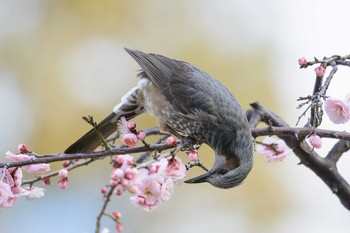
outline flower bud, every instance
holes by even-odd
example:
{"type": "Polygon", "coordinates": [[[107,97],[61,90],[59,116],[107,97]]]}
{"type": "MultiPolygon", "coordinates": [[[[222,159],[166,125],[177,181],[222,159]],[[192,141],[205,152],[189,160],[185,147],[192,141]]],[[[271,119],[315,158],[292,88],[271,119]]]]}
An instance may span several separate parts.
{"type": "Polygon", "coordinates": [[[144,140],[146,138],[146,134],[143,130],[139,130],[141,131],[138,131],[136,135],[139,140],[144,140]]]}
{"type": "Polygon", "coordinates": [[[169,137],[168,137],[166,141],[168,145],[173,145],[173,147],[176,143],[176,139],[172,136],[171,136],[169,137]]]}
{"type": "Polygon", "coordinates": [[[111,214],[111,216],[117,219],[120,219],[121,217],[121,213],[118,211],[113,211],[111,214]]]}
{"type": "Polygon", "coordinates": [[[19,153],[24,154],[26,154],[30,152],[30,151],[29,147],[25,144],[20,144],[19,143],[18,148],[19,153]]]}
{"type": "Polygon", "coordinates": [[[316,134],[312,134],[309,138],[309,141],[312,146],[317,149],[321,148],[322,146],[322,141],[320,137],[316,134]]]}
{"type": "Polygon", "coordinates": [[[127,146],[132,147],[136,146],[136,145],[138,141],[138,139],[135,134],[131,133],[126,133],[122,138],[123,144],[127,146]]]}
{"type": "Polygon", "coordinates": [[[136,123],[131,121],[130,120],[127,124],[127,128],[131,131],[135,130],[136,128],[136,123]]]}
{"type": "Polygon", "coordinates": [[[107,187],[103,187],[101,190],[101,193],[105,196],[106,196],[108,192],[108,188],[107,187]]]}
{"type": "Polygon", "coordinates": [[[198,160],[198,154],[196,150],[190,150],[188,154],[188,157],[190,161],[194,161],[198,160]]]}
{"type": "Polygon", "coordinates": [[[324,76],[326,69],[321,65],[319,66],[315,69],[316,76],[320,78],[324,76]]]}
{"type": "Polygon", "coordinates": [[[68,178],[68,171],[65,169],[61,169],[58,174],[58,175],[61,179],[68,178]]]}
{"type": "Polygon", "coordinates": [[[307,63],[307,60],[303,57],[302,57],[298,59],[298,64],[299,64],[301,68],[306,67],[307,63]]]}

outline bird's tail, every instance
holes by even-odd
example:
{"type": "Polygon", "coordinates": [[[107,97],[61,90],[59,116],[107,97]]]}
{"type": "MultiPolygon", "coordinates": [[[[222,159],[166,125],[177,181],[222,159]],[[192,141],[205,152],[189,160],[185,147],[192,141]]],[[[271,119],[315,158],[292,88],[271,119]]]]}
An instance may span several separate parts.
{"type": "MultiPolygon", "coordinates": [[[[118,129],[118,123],[120,118],[124,116],[128,120],[133,118],[145,111],[141,101],[140,100],[141,96],[140,95],[139,88],[135,87],[126,94],[122,98],[120,103],[114,107],[113,112],[98,124],[97,127],[105,139],[112,134],[118,129]]],[[[101,144],[101,140],[98,135],[95,129],[92,129],[84,135],[74,143],[66,149],[64,153],[70,154],[77,153],[88,153],[93,151],[101,144]]]]}

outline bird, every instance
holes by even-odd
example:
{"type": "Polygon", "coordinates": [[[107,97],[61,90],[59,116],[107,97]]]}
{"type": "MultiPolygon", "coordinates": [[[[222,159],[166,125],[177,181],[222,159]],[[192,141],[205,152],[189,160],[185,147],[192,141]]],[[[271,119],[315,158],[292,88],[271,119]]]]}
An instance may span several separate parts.
{"type": "MultiPolygon", "coordinates": [[[[193,65],[183,61],[172,59],[162,55],[150,53],[146,53],[136,50],[125,48],[126,52],[137,62],[141,69],[138,74],[139,80],[136,86],[129,91],[121,98],[121,102],[114,107],[112,113],[96,125],[102,135],[106,138],[118,129],[118,123],[121,117],[129,120],[147,111],[157,118],[161,129],[165,130],[182,140],[198,145],[207,144],[214,152],[214,161],[212,167],[205,173],[184,182],[192,184],[208,182],[215,187],[225,189],[234,187],[242,183],[252,169],[253,163],[253,142],[247,118],[244,111],[234,95],[222,84],[205,72],[193,65]]],[[[65,154],[92,152],[101,144],[101,140],[93,128],[65,150],[65,154]]]]}

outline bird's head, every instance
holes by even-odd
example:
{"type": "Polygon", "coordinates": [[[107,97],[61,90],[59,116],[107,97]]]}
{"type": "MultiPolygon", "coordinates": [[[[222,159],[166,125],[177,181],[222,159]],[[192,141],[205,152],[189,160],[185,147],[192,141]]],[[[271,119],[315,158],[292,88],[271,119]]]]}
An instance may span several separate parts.
{"type": "Polygon", "coordinates": [[[215,160],[213,165],[211,169],[206,173],[197,177],[184,181],[187,183],[200,183],[207,182],[216,187],[225,189],[232,188],[242,183],[243,180],[245,179],[252,168],[253,162],[253,150],[247,148],[244,152],[244,154],[240,154],[240,157],[232,154],[226,155],[215,154],[215,160]]]}

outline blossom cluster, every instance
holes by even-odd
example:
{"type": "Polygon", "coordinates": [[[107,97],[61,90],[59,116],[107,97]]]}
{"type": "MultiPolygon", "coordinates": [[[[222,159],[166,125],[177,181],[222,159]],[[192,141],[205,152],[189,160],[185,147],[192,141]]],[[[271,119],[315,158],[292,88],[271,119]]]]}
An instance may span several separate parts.
{"type": "Polygon", "coordinates": [[[122,139],[123,144],[130,147],[133,147],[137,145],[138,141],[139,140],[143,141],[146,137],[146,133],[142,130],[138,131],[136,129],[136,123],[135,123],[131,121],[128,122],[125,118],[126,117],[121,117],[120,121],[122,125],[123,136],[122,139]]]}
{"type": "MultiPolygon", "coordinates": [[[[135,195],[130,198],[131,203],[147,211],[151,211],[158,207],[162,203],[168,200],[174,189],[174,184],[185,177],[186,173],[186,168],[181,159],[175,156],[171,156],[167,158],[163,158],[151,164],[147,167],[138,169],[135,166],[135,162],[134,158],[128,155],[118,155],[114,160],[114,165],[111,173],[110,186],[111,187],[115,188],[115,195],[120,195],[125,191],[135,195]]],[[[108,191],[108,187],[102,188],[102,192],[105,196],[108,191]]]]}
{"type": "MultiPolygon", "coordinates": [[[[46,172],[50,170],[50,166],[47,164],[33,164],[21,167],[2,168],[0,170],[1,177],[0,182],[0,207],[8,207],[12,206],[15,200],[20,197],[25,196],[29,200],[42,197],[44,196],[44,189],[32,186],[30,187],[21,187],[23,175],[23,171],[27,173],[42,173],[46,172]]],[[[20,144],[18,147],[18,154],[15,154],[9,151],[6,152],[6,158],[12,161],[18,162],[31,160],[36,157],[27,154],[31,151],[25,144],[20,144]]]]}

